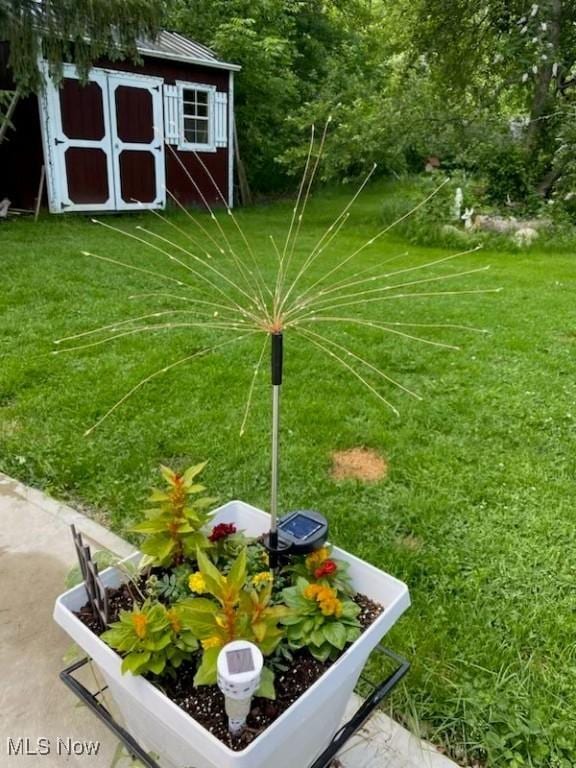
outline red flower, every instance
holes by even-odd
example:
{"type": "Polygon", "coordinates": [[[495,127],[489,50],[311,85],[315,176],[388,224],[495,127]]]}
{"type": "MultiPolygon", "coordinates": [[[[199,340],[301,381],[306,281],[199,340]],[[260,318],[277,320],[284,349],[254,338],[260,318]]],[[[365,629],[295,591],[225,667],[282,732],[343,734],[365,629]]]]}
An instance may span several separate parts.
{"type": "Polygon", "coordinates": [[[329,576],[333,574],[337,571],[337,564],[333,560],[327,559],[314,571],[315,578],[319,579],[325,576],[329,576]]]}
{"type": "Polygon", "coordinates": [[[213,543],[225,538],[237,532],[236,525],[229,523],[220,523],[213,528],[211,533],[208,539],[213,543]]]}

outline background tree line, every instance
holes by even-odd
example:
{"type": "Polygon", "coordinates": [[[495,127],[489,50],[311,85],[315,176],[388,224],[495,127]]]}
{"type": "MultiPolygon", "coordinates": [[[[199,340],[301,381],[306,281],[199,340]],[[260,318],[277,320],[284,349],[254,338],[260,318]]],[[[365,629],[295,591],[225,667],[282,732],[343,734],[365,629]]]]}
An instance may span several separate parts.
{"type": "Polygon", "coordinates": [[[325,180],[344,181],[357,176],[376,161],[379,174],[390,175],[422,170],[426,156],[439,156],[443,168],[481,174],[486,180],[486,196],[494,201],[526,204],[555,196],[569,203],[576,172],[576,4],[571,0],[396,0],[392,3],[379,0],[61,0],[0,0],[0,39],[10,40],[16,85],[23,93],[38,86],[36,63],[40,36],[56,74],[60,60],[73,55],[85,68],[100,55],[134,55],[134,35],[151,34],[161,26],[180,31],[215,49],[220,56],[243,65],[236,87],[237,123],[240,147],[253,190],[266,194],[291,190],[294,175],[302,168],[311,122],[322,123],[332,114],[323,173],[325,180]]]}

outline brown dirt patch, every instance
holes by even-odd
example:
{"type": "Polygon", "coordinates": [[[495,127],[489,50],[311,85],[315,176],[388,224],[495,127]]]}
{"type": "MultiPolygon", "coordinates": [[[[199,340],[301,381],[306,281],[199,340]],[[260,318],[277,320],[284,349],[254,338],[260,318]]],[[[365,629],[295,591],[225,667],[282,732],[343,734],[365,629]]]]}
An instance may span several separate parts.
{"type": "Polygon", "coordinates": [[[397,540],[398,546],[402,548],[413,552],[417,552],[421,551],[424,545],[424,541],[420,537],[410,534],[398,539],[397,540]]]}
{"type": "Polygon", "coordinates": [[[362,447],[356,447],[342,451],[336,451],[332,453],[332,463],[331,476],[334,480],[357,479],[367,483],[376,482],[385,478],[388,473],[388,464],[385,458],[374,450],[362,447]]]}

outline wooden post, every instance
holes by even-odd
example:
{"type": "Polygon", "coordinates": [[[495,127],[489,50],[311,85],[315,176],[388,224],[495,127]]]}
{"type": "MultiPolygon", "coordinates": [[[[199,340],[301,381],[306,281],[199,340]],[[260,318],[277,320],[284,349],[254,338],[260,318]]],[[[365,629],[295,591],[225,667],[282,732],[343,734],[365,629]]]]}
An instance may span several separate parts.
{"type": "Polygon", "coordinates": [[[42,198],[45,182],[45,165],[42,165],[39,185],[38,189],[38,193],[36,201],[34,220],[36,222],[39,216],[42,198]]]}
{"type": "Polygon", "coordinates": [[[239,147],[237,135],[236,123],[234,120],[234,145],[240,193],[240,197],[242,205],[251,205],[253,201],[252,195],[245,171],[245,167],[239,153],[239,147]]]}

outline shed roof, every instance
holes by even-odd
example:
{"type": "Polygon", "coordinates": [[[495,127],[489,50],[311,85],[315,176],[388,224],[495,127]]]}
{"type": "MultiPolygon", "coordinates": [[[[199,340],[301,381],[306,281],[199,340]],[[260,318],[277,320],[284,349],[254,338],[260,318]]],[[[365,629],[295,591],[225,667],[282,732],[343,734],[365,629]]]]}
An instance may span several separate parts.
{"type": "Polygon", "coordinates": [[[205,66],[236,71],[241,70],[240,66],[220,60],[211,49],[178,33],[162,30],[154,40],[140,39],[137,44],[138,50],[141,55],[197,64],[205,66]]]}

